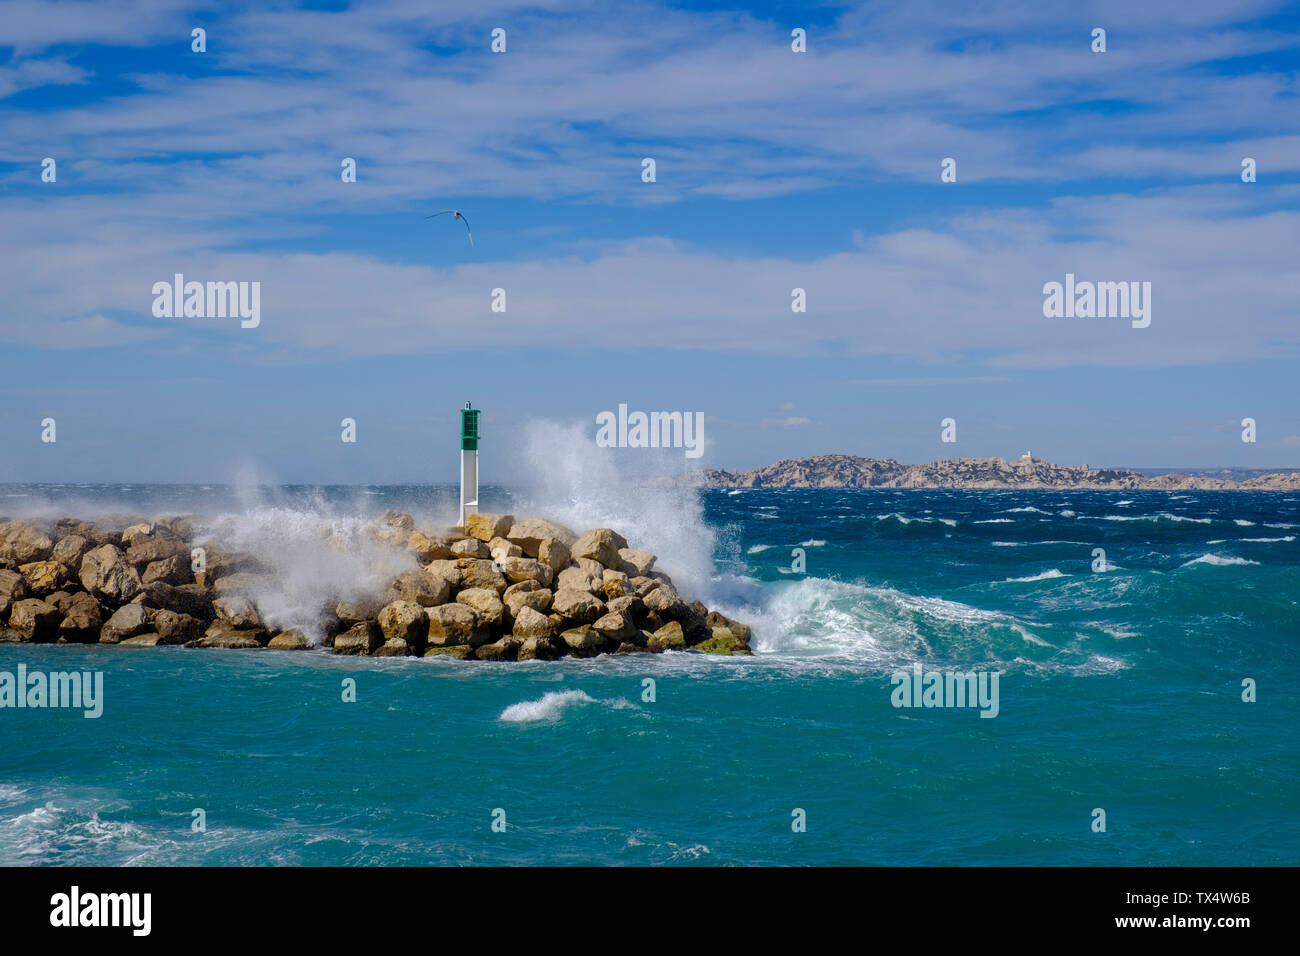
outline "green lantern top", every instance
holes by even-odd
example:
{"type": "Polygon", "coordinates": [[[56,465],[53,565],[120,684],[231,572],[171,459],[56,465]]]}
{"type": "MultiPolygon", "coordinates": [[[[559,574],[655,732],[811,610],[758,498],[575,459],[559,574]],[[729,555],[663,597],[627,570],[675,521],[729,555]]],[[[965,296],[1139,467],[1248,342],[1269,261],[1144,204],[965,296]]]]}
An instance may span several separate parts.
{"type": "Polygon", "coordinates": [[[461,434],[462,450],[477,450],[479,438],[479,418],[480,410],[472,409],[467,401],[465,408],[461,410],[462,421],[461,434]]]}

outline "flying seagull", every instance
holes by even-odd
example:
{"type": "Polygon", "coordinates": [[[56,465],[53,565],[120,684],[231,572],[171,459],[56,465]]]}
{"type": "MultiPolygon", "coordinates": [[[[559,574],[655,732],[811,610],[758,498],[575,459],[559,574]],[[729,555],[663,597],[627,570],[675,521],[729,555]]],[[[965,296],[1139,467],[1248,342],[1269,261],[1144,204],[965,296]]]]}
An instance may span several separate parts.
{"type": "Polygon", "coordinates": [[[466,217],[458,210],[452,210],[448,209],[423,218],[429,219],[446,214],[452,214],[454,218],[462,221],[465,223],[471,246],[474,245],[471,231],[466,217]]]}

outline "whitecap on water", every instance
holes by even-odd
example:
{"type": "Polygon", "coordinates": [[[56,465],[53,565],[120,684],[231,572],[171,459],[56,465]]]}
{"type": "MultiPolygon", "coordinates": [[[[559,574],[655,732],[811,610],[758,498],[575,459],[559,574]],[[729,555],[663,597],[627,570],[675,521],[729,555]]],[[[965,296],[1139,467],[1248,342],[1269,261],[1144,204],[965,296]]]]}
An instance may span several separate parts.
{"type": "Polygon", "coordinates": [[[548,692],[539,700],[524,701],[508,706],[503,710],[498,719],[505,722],[524,723],[551,721],[558,720],[566,710],[591,704],[600,704],[613,709],[628,709],[636,706],[623,699],[597,700],[582,690],[571,690],[548,692]]]}

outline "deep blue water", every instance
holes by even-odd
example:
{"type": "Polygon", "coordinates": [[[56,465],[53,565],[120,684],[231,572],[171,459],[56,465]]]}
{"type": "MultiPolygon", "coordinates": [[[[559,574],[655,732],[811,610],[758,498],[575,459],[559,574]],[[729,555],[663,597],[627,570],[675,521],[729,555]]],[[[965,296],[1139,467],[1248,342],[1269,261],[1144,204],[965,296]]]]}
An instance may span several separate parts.
{"type": "MultiPolygon", "coordinates": [[[[155,864],[736,864],[1239,865],[1300,863],[1300,762],[1296,743],[1300,717],[1300,502],[1285,493],[758,491],[704,493],[698,507],[679,507],[677,526],[629,503],[629,523],[651,541],[683,590],[753,624],[759,653],[752,659],[681,654],[519,664],[337,658],[321,653],[0,645],[0,671],[90,669],[105,673],[105,714],[93,721],[74,711],[0,710],[0,863],[155,864]],[[918,661],[927,669],[1001,671],[999,715],[982,719],[974,708],[894,708],[890,676],[918,661]],[[341,701],[343,679],[356,679],[357,702],[341,701]],[[193,809],[205,809],[207,832],[191,832],[193,809]],[[1241,701],[1244,678],[1256,681],[1258,702],[1241,701]],[[1106,833],[1092,832],[1093,808],[1106,810],[1106,833]],[[807,832],[791,831],[795,808],[806,811],[807,832]],[[1093,572],[1093,548],[1105,549],[1105,571],[1093,572]],[[491,829],[495,809],[505,810],[506,832],[491,829]],[[686,550],[706,544],[707,570],[686,550]],[[655,680],[655,702],[642,700],[644,679],[655,680]],[[800,548],[807,568],[790,570],[800,548]]],[[[0,510],[12,514],[39,498],[60,514],[94,502],[164,511],[239,511],[247,498],[223,488],[10,488],[0,510]]],[[[258,527],[305,510],[446,512],[448,489],[287,489],[258,527]]],[[[525,512],[500,488],[484,495],[488,506],[525,512]]]]}

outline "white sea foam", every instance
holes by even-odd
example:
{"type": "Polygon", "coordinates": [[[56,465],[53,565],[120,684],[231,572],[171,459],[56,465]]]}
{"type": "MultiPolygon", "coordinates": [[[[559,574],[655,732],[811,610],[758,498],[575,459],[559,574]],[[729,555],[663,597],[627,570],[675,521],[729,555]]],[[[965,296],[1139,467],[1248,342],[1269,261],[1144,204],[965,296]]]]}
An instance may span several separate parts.
{"type": "Polygon", "coordinates": [[[905,525],[916,523],[941,523],[954,528],[957,524],[956,519],[939,518],[911,517],[896,513],[880,514],[875,517],[879,521],[893,520],[905,525]]]}
{"type": "Polygon", "coordinates": [[[381,594],[396,575],[417,568],[415,557],[378,542],[365,533],[366,520],[356,516],[341,516],[320,500],[307,509],[283,507],[255,500],[256,492],[245,489],[245,510],[241,513],[218,516],[196,527],[197,540],[217,540],[226,550],[250,552],[274,572],[248,592],[271,628],[300,628],[315,642],[321,637],[323,614],[333,600],[359,598],[368,594],[381,594]]]}
{"type": "MultiPolygon", "coordinates": [[[[1008,666],[1021,662],[1024,645],[1042,649],[1034,654],[1055,654],[1054,645],[1041,634],[1051,626],[1026,621],[1007,613],[986,610],[942,598],[912,595],[898,590],[810,577],[784,586],[770,598],[755,625],[755,646],[761,658],[768,655],[841,662],[841,666],[865,665],[888,668],[908,664],[919,658],[969,667],[972,660],[1008,666]]],[[[1024,664],[1030,667],[1076,667],[1076,662],[1054,663],[1049,660],[1024,664]]]]}
{"type": "Polygon", "coordinates": [[[799,543],[801,547],[821,547],[826,545],[826,540],[810,539],[799,543]]]}
{"type": "Polygon", "coordinates": [[[1251,565],[1257,565],[1261,562],[1233,556],[1227,556],[1216,554],[1208,553],[1184,563],[1181,567],[1188,567],[1200,564],[1216,566],[1251,565]]]}
{"type": "Polygon", "coordinates": [[[1014,578],[1007,578],[1005,583],[1018,583],[1033,582],[1070,576],[1065,574],[1058,569],[1053,568],[1039,574],[1030,576],[1014,578]]]}
{"type": "Polygon", "coordinates": [[[569,425],[543,420],[526,423],[523,456],[530,482],[515,504],[515,514],[536,514],[556,520],[578,532],[597,527],[610,527],[624,536],[632,546],[658,555],[656,568],[670,575],[684,597],[708,600],[708,585],[714,573],[715,531],[705,522],[699,490],[683,485],[649,485],[643,479],[671,467],[681,471],[680,449],[645,449],[623,450],[598,447],[582,422],[569,425]],[[629,473],[638,462],[646,474],[629,473]]]}
{"type": "Polygon", "coordinates": [[[1089,546],[1093,543],[1088,542],[1069,540],[1060,540],[1054,539],[1049,540],[1022,542],[1015,542],[997,541],[991,542],[992,546],[1001,547],[1022,547],[1042,545],[1066,545],[1089,546]]]}
{"type": "Polygon", "coordinates": [[[990,524],[1010,523],[1014,523],[1014,519],[999,518],[997,519],[986,519],[973,522],[973,524],[979,525],[990,524]]]}
{"type": "Polygon", "coordinates": [[[1050,514],[1052,513],[1035,507],[1030,506],[1028,507],[1020,507],[1007,509],[1003,509],[1005,513],[1027,513],[1050,514]]]}
{"type": "Polygon", "coordinates": [[[756,544],[747,549],[747,554],[757,554],[767,550],[773,547],[772,545],[764,544],[756,544]]]}
{"type": "Polygon", "coordinates": [[[503,710],[498,719],[505,722],[526,723],[558,720],[567,710],[592,704],[600,704],[615,709],[626,709],[636,706],[622,699],[604,700],[597,700],[583,691],[574,689],[547,693],[537,700],[525,701],[510,705],[503,710]]]}
{"type": "Polygon", "coordinates": [[[1189,522],[1201,524],[1210,524],[1214,520],[1210,518],[1197,518],[1177,515],[1162,512],[1155,515],[1121,516],[1113,515],[1100,516],[1098,520],[1122,522],[1147,521],[1158,522],[1162,520],[1176,522],[1189,522]]]}
{"type": "Polygon", "coordinates": [[[1252,527],[1256,525],[1256,522],[1251,521],[1243,519],[1234,519],[1234,524],[1243,527],[1252,527]]]}

